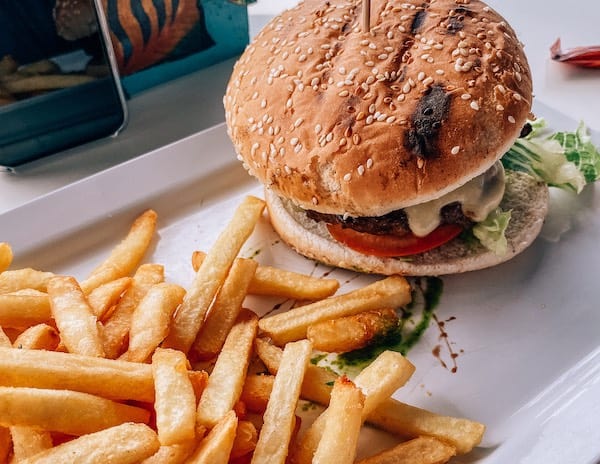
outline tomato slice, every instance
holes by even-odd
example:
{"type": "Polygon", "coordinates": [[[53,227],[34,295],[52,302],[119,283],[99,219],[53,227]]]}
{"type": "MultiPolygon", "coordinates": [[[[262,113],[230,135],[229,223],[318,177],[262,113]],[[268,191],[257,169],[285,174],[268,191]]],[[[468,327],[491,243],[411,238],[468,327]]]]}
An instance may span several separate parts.
{"type": "Polygon", "coordinates": [[[455,224],[447,224],[441,225],[428,235],[423,237],[418,237],[411,233],[408,233],[402,236],[392,235],[378,235],[360,232],[349,228],[345,228],[339,224],[328,224],[327,227],[334,239],[354,250],[364,254],[385,257],[397,257],[413,255],[427,251],[440,246],[454,238],[461,233],[462,228],[455,224]]]}

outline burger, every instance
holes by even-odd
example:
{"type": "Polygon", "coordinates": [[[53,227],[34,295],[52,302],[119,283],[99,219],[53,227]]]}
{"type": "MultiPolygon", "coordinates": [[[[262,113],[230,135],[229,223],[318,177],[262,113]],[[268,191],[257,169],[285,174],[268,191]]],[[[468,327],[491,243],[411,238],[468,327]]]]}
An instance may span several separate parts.
{"type": "Polygon", "coordinates": [[[532,78],[523,47],[512,28],[497,12],[479,0],[372,0],[367,16],[363,0],[306,0],[271,20],[248,46],[235,65],[224,99],[228,133],[244,167],[264,185],[270,221],[281,238],[302,255],[333,266],[380,274],[437,275],[469,271],[496,265],[523,251],[538,235],[548,208],[548,185],[525,173],[505,170],[500,160],[524,130],[531,115],[532,78]]]}

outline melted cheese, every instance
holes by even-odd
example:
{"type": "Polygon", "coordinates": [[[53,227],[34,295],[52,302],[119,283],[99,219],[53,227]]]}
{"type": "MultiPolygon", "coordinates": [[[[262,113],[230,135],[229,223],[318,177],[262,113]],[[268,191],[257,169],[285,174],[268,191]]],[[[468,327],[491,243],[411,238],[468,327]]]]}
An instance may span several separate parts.
{"type": "Polygon", "coordinates": [[[475,222],[483,221],[499,204],[504,194],[505,184],[505,176],[502,164],[498,161],[489,170],[458,188],[437,199],[421,204],[405,208],[410,229],[417,236],[424,236],[430,233],[440,225],[441,217],[440,212],[443,207],[452,203],[459,202],[462,206],[462,210],[464,215],[475,222]]]}

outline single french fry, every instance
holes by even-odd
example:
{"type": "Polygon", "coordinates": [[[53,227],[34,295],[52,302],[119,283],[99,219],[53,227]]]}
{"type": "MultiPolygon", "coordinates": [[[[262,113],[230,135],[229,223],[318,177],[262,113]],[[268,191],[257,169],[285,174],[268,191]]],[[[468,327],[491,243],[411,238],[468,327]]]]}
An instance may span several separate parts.
{"type": "Polygon", "coordinates": [[[241,310],[249,283],[257,267],[257,263],[252,260],[243,260],[238,258],[234,262],[229,273],[217,295],[210,309],[193,345],[192,351],[199,360],[209,360],[214,358],[220,351],[230,330],[241,310]]]}
{"type": "Polygon", "coordinates": [[[207,436],[203,438],[197,448],[188,459],[188,464],[227,464],[228,462],[235,438],[238,421],[235,411],[231,410],[211,429],[207,436]]]}
{"type": "Polygon", "coordinates": [[[30,268],[22,268],[24,269],[10,270],[6,270],[0,274],[0,294],[15,292],[24,289],[33,289],[46,292],[48,282],[55,274],[30,268]]]}
{"type": "Polygon", "coordinates": [[[406,404],[389,398],[368,415],[368,420],[372,425],[397,435],[410,438],[421,436],[428,436],[436,438],[453,446],[458,454],[465,454],[469,452],[481,442],[485,429],[483,424],[463,418],[439,415],[427,410],[406,404]]]}
{"type": "Polygon", "coordinates": [[[75,279],[68,276],[55,276],[48,283],[48,292],[52,314],[60,333],[62,341],[67,348],[69,352],[91,356],[104,357],[105,354],[97,320],[92,311],[83,292],[75,279]]]}
{"type": "Polygon", "coordinates": [[[156,420],[158,435],[161,445],[172,445],[189,441],[195,439],[196,399],[193,387],[188,375],[187,358],[182,352],[168,349],[158,349],[152,357],[152,368],[155,387],[155,397],[154,408],[156,412],[156,420]]]}
{"type": "Polygon", "coordinates": [[[22,290],[11,293],[0,294],[0,326],[15,328],[22,328],[50,321],[52,317],[48,295],[44,293],[35,294],[22,290]]]}
{"type": "Polygon", "coordinates": [[[158,451],[151,456],[143,460],[140,464],[183,464],[187,462],[187,459],[197,446],[197,441],[195,439],[185,442],[167,446],[161,445],[158,451]]]}
{"type": "Polygon", "coordinates": [[[313,458],[311,462],[315,464],[328,464],[334,462],[341,464],[352,464],[355,459],[359,435],[362,424],[362,411],[364,403],[364,396],[360,389],[346,377],[342,376],[337,379],[333,387],[329,406],[326,411],[327,415],[325,426],[313,458]]]}
{"type": "MultiPolygon", "coordinates": [[[[317,300],[329,297],[335,293],[339,287],[339,283],[336,279],[326,278],[320,278],[285,270],[269,266],[259,265],[255,273],[250,282],[248,289],[248,294],[275,296],[298,300],[317,300]]],[[[206,254],[200,251],[194,251],[192,258],[193,269],[197,271],[205,257],[206,254]]]]}
{"type": "Polygon", "coordinates": [[[428,437],[419,437],[399,444],[387,450],[385,450],[373,456],[358,461],[357,464],[441,464],[448,462],[456,454],[456,450],[451,446],[434,438],[428,437]]]}
{"type": "Polygon", "coordinates": [[[92,271],[88,278],[81,283],[81,287],[84,293],[88,294],[95,288],[103,284],[116,279],[130,275],[140,263],[150,244],[156,228],[157,216],[156,212],[152,210],[147,210],[136,219],[131,226],[127,235],[111,252],[108,258],[92,271]]]}
{"type": "Polygon", "coordinates": [[[145,362],[164,339],[168,333],[172,315],[181,303],[185,294],[185,290],[176,284],[166,283],[160,283],[151,287],[136,308],[132,316],[129,334],[129,343],[128,350],[122,355],[122,359],[134,362],[145,362]]]}
{"type": "Polygon", "coordinates": [[[0,242],[0,273],[1,273],[7,270],[11,264],[13,259],[13,254],[12,249],[8,243],[4,242],[0,242]]]}
{"type": "Polygon", "coordinates": [[[66,390],[56,390],[22,387],[0,387],[0,425],[7,426],[25,426],[74,435],[81,435],[94,432],[127,422],[135,422],[148,423],[150,414],[146,409],[119,403],[103,398],[85,393],[66,390]]]}
{"type": "Polygon", "coordinates": [[[263,318],[259,322],[259,328],[271,338],[275,344],[282,345],[288,342],[301,339],[306,337],[307,328],[312,324],[322,321],[351,315],[366,311],[390,307],[394,308],[403,306],[409,303],[411,299],[411,287],[404,277],[398,276],[391,276],[364,287],[342,295],[321,300],[314,303],[292,309],[286,312],[263,318]]]}
{"type": "Polygon", "coordinates": [[[275,377],[274,375],[253,374],[247,376],[240,398],[240,401],[244,402],[248,410],[255,413],[263,414],[266,409],[269,398],[272,390],[275,377]]]}
{"type": "MultiPolygon", "coordinates": [[[[355,377],[354,383],[362,392],[365,396],[361,417],[363,421],[367,418],[368,414],[384,401],[388,399],[393,393],[407,382],[414,372],[415,368],[406,358],[399,353],[391,351],[384,351],[355,377]]],[[[293,451],[293,460],[295,464],[310,463],[318,445],[327,423],[328,409],[318,416],[296,444],[293,451]]]]}
{"type": "Polygon", "coordinates": [[[199,269],[191,285],[187,290],[186,296],[182,304],[176,313],[170,332],[164,344],[165,347],[179,349],[187,354],[191,347],[199,331],[205,316],[218,290],[222,285],[233,262],[241,248],[252,232],[264,209],[265,205],[264,201],[248,195],[235,212],[233,218],[220,234],[199,269]]]}
{"type": "MultiPolygon", "coordinates": [[[[332,386],[337,377],[335,373],[329,370],[310,364],[309,363],[305,373],[301,391],[301,397],[307,400],[316,402],[323,405],[328,405],[332,386]]],[[[255,347],[257,354],[263,362],[270,373],[274,375],[277,373],[282,354],[282,349],[272,344],[262,337],[255,340],[255,347]]]]}
{"type": "Polygon", "coordinates": [[[383,338],[393,330],[398,328],[399,319],[395,310],[390,308],[368,311],[353,315],[320,322],[310,325],[307,329],[307,337],[313,344],[314,349],[326,352],[344,353],[365,347],[374,341],[383,338]]]}
{"type": "Polygon", "coordinates": [[[20,79],[14,80],[9,80],[4,83],[4,88],[10,92],[15,94],[37,91],[60,89],[82,84],[96,80],[93,77],[81,74],[53,74],[47,75],[26,76],[20,79]]]}
{"type": "Polygon", "coordinates": [[[49,431],[35,429],[30,427],[18,426],[13,426],[9,428],[13,446],[13,461],[18,463],[39,453],[52,448],[53,444],[52,437],[49,431]]]}
{"type": "Polygon", "coordinates": [[[102,332],[104,349],[107,357],[112,359],[116,358],[124,351],[128,337],[132,317],[136,307],[151,287],[154,285],[164,281],[164,266],[157,264],[141,264],[134,274],[132,284],[120,300],[111,315],[109,319],[104,322],[102,332]]]}
{"type": "Polygon", "coordinates": [[[58,352],[35,350],[21,350],[12,348],[0,347],[0,386],[29,387],[51,389],[65,389],[88,393],[116,400],[135,400],[149,402],[154,401],[154,384],[150,365],[58,352]]]}
{"type": "Polygon", "coordinates": [[[106,283],[99,286],[92,290],[88,296],[88,301],[93,313],[97,318],[99,320],[103,320],[111,308],[115,306],[125,291],[131,286],[133,279],[130,277],[124,277],[106,283]]]}
{"type": "Polygon", "coordinates": [[[240,420],[237,427],[236,434],[230,455],[231,460],[239,457],[244,456],[251,452],[255,449],[257,443],[258,433],[255,425],[250,421],[244,420],[240,420]]]}
{"type": "Polygon", "coordinates": [[[200,399],[197,410],[197,423],[210,428],[216,425],[234,406],[240,397],[246,377],[254,340],[257,330],[257,316],[249,310],[242,310],[235,324],[229,333],[208,380],[207,385],[200,399]]]}
{"type": "Polygon", "coordinates": [[[104,464],[108,463],[135,464],[157,452],[160,445],[155,432],[149,427],[143,424],[126,423],[97,432],[82,436],[74,440],[66,442],[23,461],[19,464],[51,464],[71,462],[78,462],[89,464],[104,464]]]}
{"type": "Polygon", "coordinates": [[[294,427],[295,413],[305,372],[312,349],[310,341],[306,340],[288,343],[284,348],[279,369],[276,375],[266,410],[263,416],[264,422],[259,434],[258,441],[252,459],[253,464],[269,463],[276,464],[284,464],[289,451],[289,445],[294,427]]]}
{"type": "Polygon", "coordinates": [[[192,385],[196,400],[195,406],[197,407],[200,398],[205,389],[208,382],[208,373],[203,370],[188,370],[188,376],[192,385]]]}
{"type": "Polygon", "coordinates": [[[38,324],[25,330],[17,337],[13,343],[13,347],[17,348],[37,350],[47,350],[52,351],[56,349],[60,341],[60,337],[55,328],[46,324],[38,324]]]}

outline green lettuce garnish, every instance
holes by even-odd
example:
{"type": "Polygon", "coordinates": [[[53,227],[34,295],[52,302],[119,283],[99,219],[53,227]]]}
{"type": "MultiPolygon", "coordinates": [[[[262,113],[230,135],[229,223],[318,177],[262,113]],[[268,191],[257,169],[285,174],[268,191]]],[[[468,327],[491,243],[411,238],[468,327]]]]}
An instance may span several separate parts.
{"type": "MultiPolygon", "coordinates": [[[[503,165],[506,170],[522,171],[527,173],[550,186],[559,188],[569,191],[580,193],[586,184],[594,182],[600,179],[600,153],[598,149],[592,142],[585,124],[581,122],[575,132],[562,132],[550,133],[546,128],[546,121],[542,118],[528,122],[532,130],[524,137],[518,138],[502,159],[503,165]]],[[[473,235],[488,249],[499,255],[506,253],[507,249],[507,242],[504,234],[510,220],[510,211],[505,212],[497,208],[484,221],[477,224],[473,227],[473,235]]]]}
{"type": "Polygon", "coordinates": [[[506,254],[507,250],[507,240],[505,236],[505,232],[511,217],[511,211],[503,211],[498,207],[489,214],[485,220],[476,224],[472,230],[474,236],[479,240],[482,245],[499,256],[506,254]]]}

